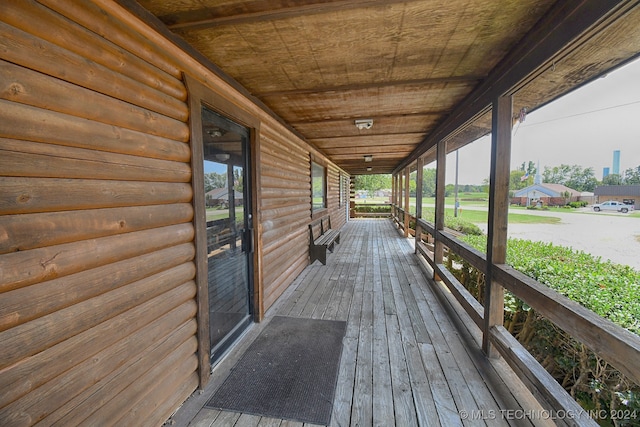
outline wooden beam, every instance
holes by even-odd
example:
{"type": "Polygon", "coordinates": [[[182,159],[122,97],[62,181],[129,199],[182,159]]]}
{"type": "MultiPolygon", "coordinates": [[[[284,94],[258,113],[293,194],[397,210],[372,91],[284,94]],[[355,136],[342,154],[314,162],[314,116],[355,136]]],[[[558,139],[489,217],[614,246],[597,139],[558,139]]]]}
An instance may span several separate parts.
{"type": "Polygon", "coordinates": [[[422,142],[395,170],[401,170],[443,139],[448,137],[464,125],[472,121],[489,110],[493,100],[506,94],[511,94],[544,71],[549,63],[556,57],[590,35],[588,31],[593,27],[607,21],[611,21],[627,11],[636,2],[625,2],[621,0],[615,0],[604,2],[600,0],[585,0],[570,2],[556,2],[541,20],[491,72],[487,78],[480,83],[436,129],[424,138],[422,142]]]}
{"type": "Polygon", "coordinates": [[[340,0],[334,1],[318,0],[307,4],[275,8],[268,2],[264,2],[264,8],[259,10],[228,14],[227,9],[233,13],[233,9],[221,7],[200,9],[180,14],[160,16],[160,20],[168,24],[169,29],[189,30],[216,27],[224,25],[239,25],[251,23],[293,18],[303,16],[328,13],[361,8],[383,6],[394,3],[403,3],[405,0],[340,0]]]}
{"type": "MultiPolygon", "coordinates": [[[[422,206],[423,200],[422,196],[423,186],[423,158],[419,157],[417,160],[416,187],[416,218],[418,219],[422,218],[422,206]]],[[[415,230],[415,253],[418,253],[418,249],[422,234],[421,228],[418,221],[416,221],[415,230]]]]}
{"type": "Polygon", "coordinates": [[[490,330],[492,342],[499,348],[505,360],[509,364],[516,374],[536,397],[540,401],[546,402],[546,407],[552,410],[549,412],[557,413],[574,414],[565,418],[566,425],[574,427],[597,427],[598,423],[590,417],[589,413],[583,409],[580,405],[540,364],[517,340],[512,334],[503,327],[497,327],[490,330]]]}
{"type": "MultiPolygon", "coordinates": [[[[372,117],[377,120],[384,119],[394,119],[412,117],[429,117],[438,118],[445,114],[449,114],[450,110],[444,110],[433,110],[421,112],[409,113],[390,114],[376,115],[372,117]]],[[[363,118],[360,116],[353,116],[349,117],[333,118],[315,120],[313,119],[298,121],[293,121],[289,122],[290,125],[296,127],[300,125],[314,124],[318,123],[325,124],[338,124],[343,123],[346,121],[352,122],[353,120],[363,118]]]]}
{"type": "Polygon", "coordinates": [[[504,264],[506,260],[509,195],[509,188],[511,149],[511,122],[513,100],[511,96],[499,98],[494,102],[492,112],[492,138],[488,221],[486,282],[484,300],[484,312],[483,349],[488,356],[493,355],[489,331],[493,326],[503,326],[504,314],[504,288],[496,282],[492,276],[494,264],[504,264]]]}
{"type": "Polygon", "coordinates": [[[287,96],[305,94],[314,94],[327,92],[346,91],[360,90],[373,88],[378,89],[387,87],[408,86],[448,85],[454,83],[470,84],[474,85],[485,78],[487,76],[472,75],[464,76],[459,76],[428,78],[378,82],[355,84],[339,85],[309,88],[290,90],[254,93],[261,98],[273,96],[287,96]]]}
{"type": "Polygon", "coordinates": [[[401,201],[401,179],[402,179],[400,174],[395,174],[395,196],[394,203],[398,206],[400,205],[401,201]]]}
{"type": "Polygon", "coordinates": [[[444,140],[438,142],[437,147],[436,191],[435,210],[435,220],[436,236],[435,234],[434,260],[435,264],[442,264],[443,260],[444,246],[443,242],[440,238],[438,232],[444,230],[445,202],[446,170],[446,160],[447,142],[444,140]]]}
{"type": "Polygon", "coordinates": [[[409,228],[410,206],[410,199],[409,195],[410,183],[410,168],[408,165],[405,169],[404,178],[404,209],[405,213],[404,218],[404,237],[409,237],[409,228]]]}
{"type": "Polygon", "coordinates": [[[416,218],[422,218],[422,198],[423,182],[424,162],[423,158],[418,158],[417,162],[416,189],[416,218]]]}

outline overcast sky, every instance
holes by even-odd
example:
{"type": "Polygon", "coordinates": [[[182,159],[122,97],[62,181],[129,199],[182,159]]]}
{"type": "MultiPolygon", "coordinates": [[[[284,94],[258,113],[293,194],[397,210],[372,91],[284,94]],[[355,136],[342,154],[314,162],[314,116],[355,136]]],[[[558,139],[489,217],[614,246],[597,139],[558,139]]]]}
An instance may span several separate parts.
{"type": "MultiPolygon", "coordinates": [[[[511,170],[517,169],[523,162],[532,161],[540,165],[540,169],[567,164],[593,168],[596,178],[601,181],[604,167],[612,168],[614,150],[620,150],[620,172],[640,166],[640,59],[613,72],[528,115],[523,123],[516,124],[512,132],[511,170]]],[[[481,184],[489,175],[490,153],[490,135],[459,150],[459,184],[481,184]]],[[[447,183],[455,183],[455,154],[451,153],[447,159],[447,183]]]]}

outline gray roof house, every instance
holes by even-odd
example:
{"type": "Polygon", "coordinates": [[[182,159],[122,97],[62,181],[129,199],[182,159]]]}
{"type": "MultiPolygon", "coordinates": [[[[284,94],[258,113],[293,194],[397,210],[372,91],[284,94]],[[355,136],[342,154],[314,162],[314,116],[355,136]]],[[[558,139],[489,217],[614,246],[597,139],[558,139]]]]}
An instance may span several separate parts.
{"type": "Polygon", "coordinates": [[[575,190],[560,184],[540,183],[539,184],[535,184],[514,192],[512,200],[512,203],[516,204],[529,206],[534,201],[541,201],[545,204],[550,205],[563,205],[571,201],[579,201],[581,193],[575,190]],[[566,198],[564,196],[568,192],[570,197],[566,198]]]}
{"type": "Polygon", "coordinates": [[[613,200],[635,205],[635,209],[640,209],[640,185],[608,185],[606,186],[600,186],[595,188],[594,193],[600,202],[608,200],[613,200]]]}
{"type": "Polygon", "coordinates": [[[540,183],[542,184],[535,184],[514,192],[514,197],[529,197],[535,192],[539,194],[539,196],[556,197],[563,197],[563,193],[568,192],[570,193],[572,198],[576,198],[580,196],[580,192],[560,184],[540,183]]]}

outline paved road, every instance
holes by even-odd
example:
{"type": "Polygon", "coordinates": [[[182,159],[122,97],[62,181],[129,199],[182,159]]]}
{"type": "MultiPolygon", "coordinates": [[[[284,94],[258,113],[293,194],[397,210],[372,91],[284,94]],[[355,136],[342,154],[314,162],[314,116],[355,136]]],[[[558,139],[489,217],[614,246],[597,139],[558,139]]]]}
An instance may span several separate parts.
{"type": "MultiPolygon", "coordinates": [[[[571,247],[600,257],[604,260],[608,259],[616,263],[628,265],[640,271],[640,218],[631,217],[627,214],[616,213],[594,212],[589,208],[583,208],[579,212],[567,213],[513,210],[514,212],[557,217],[561,218],[561,222],[554,224],[508,224],[508,237],[520,238],[535,241],[550,242],[557,245],[571,247]]],[[[486,224],[478,224],[485,233],[486,229],[486,224]]]]}

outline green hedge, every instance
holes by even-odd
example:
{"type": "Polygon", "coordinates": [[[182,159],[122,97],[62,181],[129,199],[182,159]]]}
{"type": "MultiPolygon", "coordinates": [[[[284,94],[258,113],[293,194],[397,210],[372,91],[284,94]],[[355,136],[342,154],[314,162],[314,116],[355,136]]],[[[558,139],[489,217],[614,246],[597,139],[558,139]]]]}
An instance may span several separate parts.
{"type": "Polygon", "coordinates": [[[585,207],[589,204],[585,201],[574,201],[567,204],[572,208],[576,208],[585,207]]]}
{"type": "MultiPolygon", "coordinates": [[[[513,295],[507,292],[505,296],[505,326],[585,409],[603,410],[605,414],[617,410],[634,410],[637,417],[625,420],[599,419],[601,425],[619,426],[640,425],[640,386],[631,381],[588,349],[513,295]]],[[[513,267],[606,318],[634,333],[640,334],[640,272],[630,267],[612,263],[586,253],[547,243],[515,239],[508,239],[507,262],[513,267]]],[[[484,275],[453,254],[448,261],[449,267],[463,285],[482,303],[484,292],[484,275]]],[[[463,236],[463,240],[482,251],[486,251],[486,236],[463,236]]]]}
{"type": "Polygon", "coordinates": [[[482,230],[475,224],[471,222],[465,220],[458,217],[445,216],[445,225],[446,227],[460,232],[464,234],[469,235],[479,236],[483,234],[482,230]]]}
{"type": "Polygon", "coordinates": [[[356,204],[355,206],[355,210],[356,212],[367,213],[391,213],[391,206],[380,206],[361,204],[356,204]]]}

